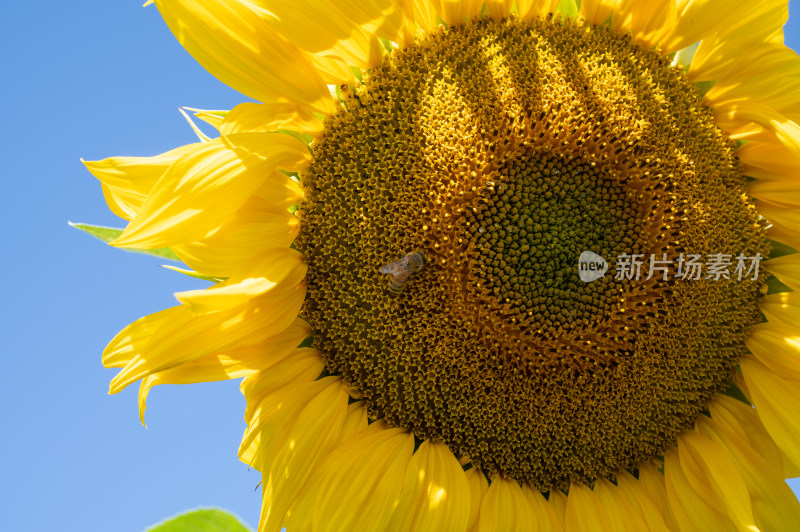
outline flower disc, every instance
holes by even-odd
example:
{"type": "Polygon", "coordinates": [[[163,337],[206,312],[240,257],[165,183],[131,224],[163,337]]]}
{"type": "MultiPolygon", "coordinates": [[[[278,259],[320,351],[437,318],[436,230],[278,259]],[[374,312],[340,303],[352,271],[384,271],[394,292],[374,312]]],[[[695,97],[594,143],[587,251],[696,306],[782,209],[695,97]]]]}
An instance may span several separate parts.
{"type": "Polygon", "coordinates": [[[372,416],[413,431],[419,439],[435,439],[488,472],[500,473],[543,490],[615,475],[660,454],[691,426],[714,394],[722,389],[745,351],[745,329],[761,319],[757,304],[764,282],[721,278],[679,279],[643,268],[639,279],[616,275],[614,269],[590,284],[579,278],[578,257],[588,250],[612,263],[623,254],[676,260],[681,254],[765,256],[768,251],[763,226],[747,195],[732,143],[721,132],[695,86],[665,58],[603,28],[557,19],[523,22],[513,18],[498,22],[483,20],[433,32],[407,48],[393,52],[354,89],[343,88],[343,104],[314,145],[314,163],[301,177],[307,198],[301,207],[302,230],[296,244],[308,262],[308,291],[303,315],[314,328],[314,346],[325,354],[328,371],[342,375],[366,399],[372,416]]]}

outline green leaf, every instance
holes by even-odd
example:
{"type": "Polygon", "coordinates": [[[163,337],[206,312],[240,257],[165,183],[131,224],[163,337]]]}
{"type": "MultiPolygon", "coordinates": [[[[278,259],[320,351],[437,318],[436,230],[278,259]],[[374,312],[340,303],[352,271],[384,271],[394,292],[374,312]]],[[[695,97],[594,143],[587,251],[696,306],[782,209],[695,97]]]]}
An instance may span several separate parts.
{"type": "Polygon", "coordinates": [[[217,509],[196,509],[168,519],[147,529],[146,532],[252,532],[234,516],[226,511],[217,509]]]}
{"type": "MultiPolygon", "coordinates": [[[[68,222],[70,226],[83,231],[93,236],[106,243],[116,239],[123,231],[124,229],[78,223],[68,222]]],[[[166,259],[181,262],[180,258],[169,248],[151,249],[145,249],[129,248],[120,248],[133,252],[151,255],[166,259]]]]}

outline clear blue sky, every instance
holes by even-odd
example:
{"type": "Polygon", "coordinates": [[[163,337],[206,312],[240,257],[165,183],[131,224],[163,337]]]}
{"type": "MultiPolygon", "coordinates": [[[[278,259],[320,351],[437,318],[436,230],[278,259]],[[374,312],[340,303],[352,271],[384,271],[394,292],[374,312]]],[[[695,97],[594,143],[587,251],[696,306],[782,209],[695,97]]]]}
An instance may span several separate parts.
{"type": "MultiPolygon", "coordinates": [[[[102,368],[99,355],[110,337],[136,318],[175,304],[172,292],[199,287],[201,283],[160,268],[160,260],[111,249],[67,226],[67,220],[119,226],[122,222],[107,210],[98,183],[83,168],[78,158],[97,159],[114,155],[153,155],[196,140],[175,107],[229,108],[245,99],[207,74],[177,43],[153,7],[143,8],[134,0],[86,0],[78,3],[57,1],[7,2],[3,9],[4,25],[0,41],[0,101],[5,101],[2,149],[3,279],[6,287],[0,308],[4,376],[0,391],[1,420],[0,530],[27,531],[136,532],[176,512],[202,505],[222,506],[234,512],[251,525],[256,525],[260,503],[259,476],[237,460],[236,451],[243,428],[243,401],[236,382],[155,388],[150,395],[146,429],[138,423],[136,386],[114,397],[105,394],[114,371],[102,368]]],[[[800,4],[794,4],[795,19],[787,27],[787,40],[794,49],[800,49],[800,4]]]]}

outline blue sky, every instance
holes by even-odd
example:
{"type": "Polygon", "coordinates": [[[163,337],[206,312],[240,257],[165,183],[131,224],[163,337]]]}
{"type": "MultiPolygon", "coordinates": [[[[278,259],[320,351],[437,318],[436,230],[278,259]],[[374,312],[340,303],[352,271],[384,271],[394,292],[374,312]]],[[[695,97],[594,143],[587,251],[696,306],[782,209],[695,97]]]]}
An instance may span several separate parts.
{"type": "MultiPolygon", "coordinates": [[[[98,184],[78,161],[117,155],[153,155],[196,139],[175,108],[182,105],[210,109],[230,108],[245,99],[210,76],[182,50],[153,7],[142,8],[137,1],[86,0],[82,2],[11,2],[4,6],[4,27],[0,40],[1,90],[6,125],[0,133],[2,150],[3,276],[7,288],[0,311],[5,378],[0,390],[3,425],[0,447],[2,466],[0,529],[20,531],[66,530],[136,532],[178,511],[203,505],[225,507],[255,526],[260,505],[259,476],[237,460],[236,451],[244,426],[244,404],[236,382],[158,387],[150,393],[147,430],[139,424],[135,386],[113,397],[106,394],[114,371],[101,368],[100,354],[107,341],[132,320],[174,304],[173,292],[203,286],[199,282],[159,267],[163,260],[113,250],[67,226],[67,220],[119,226],[122,222],[107,210],[98,184]]],[[[794,49],[800,49],[800,4],[787,29],[787,40],[794,49]]]]}

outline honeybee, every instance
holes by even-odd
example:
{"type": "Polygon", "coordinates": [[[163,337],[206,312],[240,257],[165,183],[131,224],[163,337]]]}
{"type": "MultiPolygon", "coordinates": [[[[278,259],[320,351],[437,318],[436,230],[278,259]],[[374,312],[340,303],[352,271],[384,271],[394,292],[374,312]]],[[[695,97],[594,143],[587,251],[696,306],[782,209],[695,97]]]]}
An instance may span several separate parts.
{"type": "Polygon", "coordinates": [[[403,289],[409,278],[412,274],[418,272],[423,268],[426,261],[424,254],[415,251],[407,254],[401,258],[384,265],[379,269],[380,273],[389,275],[390,290],[395,293],[399,293],[403,289]]]}

